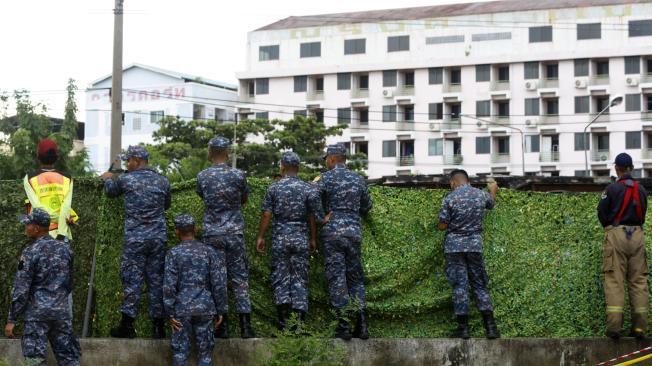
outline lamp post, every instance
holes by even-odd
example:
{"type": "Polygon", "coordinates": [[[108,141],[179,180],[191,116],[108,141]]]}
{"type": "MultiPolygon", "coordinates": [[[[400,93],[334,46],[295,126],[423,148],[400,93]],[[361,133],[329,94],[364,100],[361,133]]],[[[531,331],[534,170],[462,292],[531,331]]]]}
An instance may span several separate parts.
{"type": "Polygon", "coordinates": [[[489,125],[494,125],[503,127],[518,131],[521,135],[522,154],[521,155],[522,175],[525,176],[525,142],[524,133],[522,129],[513,126],[479,118],[473,116],[467,115],[461,115],[462,117],[466,117],[477,121],[486,123],[489,125]]]}
{"type": "Polygon", "coordinates": [[[612,99],[607,107],[602,110],[586,125],[583,132],[582,139],[584,147],[585,167],[585,176],[590,176],[588,166],[588,142],[586,138],[586,132],[589,127],[603,114],[611,107],[617,106],[617,105],[621,104],[623,100],[623,96],[619,95],[612,99]]]}

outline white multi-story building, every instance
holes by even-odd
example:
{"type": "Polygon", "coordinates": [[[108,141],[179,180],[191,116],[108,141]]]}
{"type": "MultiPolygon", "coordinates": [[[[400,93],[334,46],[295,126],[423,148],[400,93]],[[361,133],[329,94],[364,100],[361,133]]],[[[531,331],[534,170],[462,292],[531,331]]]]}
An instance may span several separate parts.
{"type": "MultiPolygon", "coordinates": [[[[122,147],[143,143],[154,143],[152,135],[158,128],[156,122],[164,116],[175,116],[187,120],[196,120],[207,119],[226,122],[233,121],[238,97],[237,86],[207,79],[139,64],[134,64],[125,68],[123,72],[123,112],[122,147]]],[[[85,143],[93,169],[97,171],[105,171],[112,159],[109,155],[111,115],[110,92],[113,80],[110,75],[91,83],[86,92],[86,136],[85,143]]]]}
{"type": "Polygon", "coordinates": [[[370,178],[399,174],[441,174],[461,166],[472,174],[583,175],[585,170],[584,129],[618,95],[624,102],[609,109],[588,128],[587,154],[589,168],[594,175],[608,175],[615,155],[623,150],[633,155],[637,175],[652,176],[652,0],[517,0],[294,17],[287,18],[248,33],[246,71],[237,74],[240,84],[240,117],[288,118],[295,114],[308,114],[329,124],[349,123],[343,135],[330,141],[344,142],[353,151],[368,154],[370,178]]]}

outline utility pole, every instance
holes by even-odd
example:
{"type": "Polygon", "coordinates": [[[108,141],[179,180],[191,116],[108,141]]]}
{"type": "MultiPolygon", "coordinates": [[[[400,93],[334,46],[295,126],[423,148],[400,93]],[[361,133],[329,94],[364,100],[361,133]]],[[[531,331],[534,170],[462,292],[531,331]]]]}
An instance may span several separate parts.
{"type": "Polygon", "coordinates": [[[121,151],[122,115],[122,78],[123,34],[123,6],[124,0],[115,0],[114,19],[113,59],[111,99],[112,106],[111,111],[111,127],[110,150],[110,158],[113,159],[109,164],[113,163],[115,167],[120,167],[121,163],[118,156],[121,151]]]}

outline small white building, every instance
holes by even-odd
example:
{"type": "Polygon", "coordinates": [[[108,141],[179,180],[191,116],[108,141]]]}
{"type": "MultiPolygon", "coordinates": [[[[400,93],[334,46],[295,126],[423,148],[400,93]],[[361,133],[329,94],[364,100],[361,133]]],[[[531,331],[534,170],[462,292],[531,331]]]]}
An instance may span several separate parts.
{"type": "MultiPolygon", "coordinates": [[[[123,70],[123,113],[122,148],[141,143],[154,143],[152,135],[158,128],[157,121],[164,116],[175,116],[187,120],[207,119],[225,122],[234,121],[235,105],[238,99],[237,86],[207,79],[139,64],[132,64],[123,70]]],[[[110,95],[112,83],[111,74],[90,84],[86,92],[86,118],[85,143],[93,169],[98,172],[107,170],[111,159],[109,153],[110,141],[111,107],[110,95]]]]}
{"type": "Polygon", "coordinates": [[[586,146],[590,173],[607,176],[617,153],[627,151],[633,156],[637,175],[652,176],[652,0],[514,0],[292,17],[286,18],[248,33],[246,70],[238,74],[242,116],[287,119],[294,114],[311,115],[327,124],[347,123],[347,131],[329,142],[343,142],[353,151],[368,154],[370,178],[399,174],[441,174],[461,166],[472,174],[557,175],[584,175],[586,146]],[[588,144],[584,144],[582,130],[618,94],[625,99],[588,128],[588,144]]]}

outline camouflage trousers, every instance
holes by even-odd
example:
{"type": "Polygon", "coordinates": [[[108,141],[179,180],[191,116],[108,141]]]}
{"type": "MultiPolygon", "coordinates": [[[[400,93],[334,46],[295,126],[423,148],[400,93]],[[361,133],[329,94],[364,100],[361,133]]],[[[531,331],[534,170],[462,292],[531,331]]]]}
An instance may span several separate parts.
{"type": "Polygon", "coordinates": [[[146,280],[149,298],[149,313],[152,318],[163,318],[165,315],[163,305],[163,294],[162,290],[166,249],[166,245],[165,241],[155,239],[138,242],[125,244],[122,255],[121,262],[121,278],[123,286],[124,298],[120,310],[123,313],[133,318],[137,316],[143,281],[146,280]]]}
{"type": "Polygon", "coordinates": [[[248,266],[248,260],[245,248],[244,238],[242,234],[231,234],[220,236],[210,236],[205,239],[205,244],[213,246],[217,251],[220,257],[226,265],[228,281],[234,296],[234,300],[237,314],[247,314],[251,313],[251,305],[249,295],[249,288],[248,279],[249,275],[248,266]]]}
{"type": "Polygon", "coordinates": [[[310,256],[309,251],[308,239],[306,235],[299,235],[293,236],[285,235],[287,236],[274,237],[272,241],[271,255],[272,270],[271,277],[271,281],[274,294],[274,303],[277,305],[286,304],[290,304],[293,310],[308,311],[308,290],[309,270],[310,266],[309,259],[310,256]]]}
{"type": "Polygon", "coordinates": [[[48,339],[52,347],[53,352],[59,366],[79,366],[81,353],[79,342],[77,337],[73,332],[71,320],[52,320],[50,321],[26,321],[24,327],[24,333],[22,337],[22,351],[27,364],[31,365],[46,366],[45,362],[48,339]]]}
{"type": "Polygon", "coordinates": [[[325,267],[325,271],[327,279],[331,305],[337,309],[341,309],[347,306],[350,300],[354,301],[359,307],[364,308],[366,307],[363,267],[361,261],[361,245],[359,241],[344,237],[338,238],[331,238],[323,240],[325,267]]]}
{"type": "Polygon", "coordinates": [[[482,253],[478,252],[458,252],[454,253],[445,253],[446,265],[445,272],[449,282],[453,290],[453,302],[455,315],[469,315],[469,287],[472,287],[475,297],[477,307],[479,311],[493,311],[492,303],[489,291],[487,287],[489,280],[486,270],[482,253]]]}
{"type": "Polygon", "coordinates": [[[188,365],[188,361],[191,347],[191,337],[194,332],[196,346],[198,354],[197,359],[198,359],[197,366],[212,366],[212,354],[214,346],[214,325],[213,321],[214,317],[210,315],[207,316],[192,316],[175,318],[182,324],[182,328],[178,331],[173,331],[170,344],[173,356],[173,365],[177,366],[188,365]]]}

